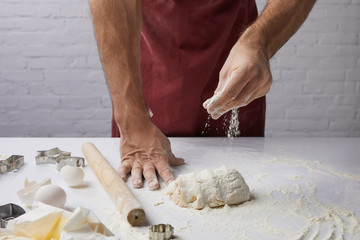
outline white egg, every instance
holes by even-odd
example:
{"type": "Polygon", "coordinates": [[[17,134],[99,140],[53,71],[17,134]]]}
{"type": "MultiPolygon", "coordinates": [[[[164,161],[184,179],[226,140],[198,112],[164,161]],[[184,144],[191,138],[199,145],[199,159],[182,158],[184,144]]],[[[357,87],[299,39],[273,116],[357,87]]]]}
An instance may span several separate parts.
{"type": "Polygon", "coordinates": [[[82,182],[84,178],[84,172],[82,168],[74,166],[67,166],[69,165],[62,167],[60,172],[63,179],[68,186],[73,187],[81,185],[82,182]]]}
{"type": "Polygon", "coordinates": [[[44,185],[46,186],[42,186],[36,193],[35,196],[35,200],[56,207],[61,208],[65,205],[66,199],[66,194],[64,190],[60,187],[55,185],[44,185]]]}

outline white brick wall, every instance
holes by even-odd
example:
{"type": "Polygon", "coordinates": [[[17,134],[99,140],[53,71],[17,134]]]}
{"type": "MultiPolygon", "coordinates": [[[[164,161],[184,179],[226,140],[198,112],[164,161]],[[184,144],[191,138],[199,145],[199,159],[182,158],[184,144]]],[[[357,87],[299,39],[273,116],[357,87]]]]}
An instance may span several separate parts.
{"type": "MultiPolygon", "coordinates": [[[[110,136],[111,105],[93,34],[87,0],[0,0],[0,136],[110,136]]],[[[266,136],[360,136],[360,0],[318,0],[309,18],[299,31],[271,61],[274,83],[268,97],[266,136]]],[[[261,10],[267,1],[258,0],[258,6],[261,10]]]]}

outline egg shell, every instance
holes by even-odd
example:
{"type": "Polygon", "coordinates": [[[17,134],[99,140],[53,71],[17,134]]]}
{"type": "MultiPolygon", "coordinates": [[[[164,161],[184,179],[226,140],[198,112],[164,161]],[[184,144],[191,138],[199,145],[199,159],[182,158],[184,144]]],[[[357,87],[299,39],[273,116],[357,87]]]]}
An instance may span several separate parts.
{"type": "Polygon", "coordinates": [[[63,179],[68,186],[73,187],[81,185],[85,175],[83,169],[75,166],[67,166],[69,165],[62,167],[60,172],[63,179]]]}
{"type": "Polygon", "coordinates": [[[25,206],[30,207],[34,201],[35,195],[37,191],[41,188],[41,185],[35,185],[18,191],[18,195],[20,199],[25,205],[25,206]]]}
{"type": "Polygon", "coordinates": [[[66,194],[64,190],[60,187],[55,185],[46,185],[42,187],[36,192],[35,196],[35,200],[55,207],[61,208],[65,205],[66,199],[66,194]]]}
{"type": "Polygon", "coordinates": [[[51,179],[49,178],[47,178],[38,183],[35,181],[29,181],[26,177],[24,184],[24,188],[18,191],[17,194],[20,199],[27,207],[31,207],[34,201],[35,195],[38,190],[43,186],[46,185],[51,184],[51,179]]]}

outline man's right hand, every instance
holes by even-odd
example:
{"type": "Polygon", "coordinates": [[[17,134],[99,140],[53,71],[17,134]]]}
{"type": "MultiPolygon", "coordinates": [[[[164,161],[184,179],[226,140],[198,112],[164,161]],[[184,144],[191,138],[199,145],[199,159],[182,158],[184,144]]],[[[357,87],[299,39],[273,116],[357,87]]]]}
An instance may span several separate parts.
{"type": "Polygon", "coordinates": [[[148,188],[151,190],[155,190],[159,188],[159,182],[157,178],[156,171],[157,171],[164,182],[168,185],[170,182],[175,180],[169,166],[174,166],[184,164],[184,159],[180,158],[176,158],[172,152],[170,142],[166,136],[149,120],[142,124],[137,126],[134,130],[129,132],[129,134],[121,135],[120,143],[121,157],[121,165],[118,170],[120,176],[126,181],[128,173],[131,173],[132,177],[132,183],[135,188],[141,188],[143,185],[143,175],[148,184],[148,188]]]}

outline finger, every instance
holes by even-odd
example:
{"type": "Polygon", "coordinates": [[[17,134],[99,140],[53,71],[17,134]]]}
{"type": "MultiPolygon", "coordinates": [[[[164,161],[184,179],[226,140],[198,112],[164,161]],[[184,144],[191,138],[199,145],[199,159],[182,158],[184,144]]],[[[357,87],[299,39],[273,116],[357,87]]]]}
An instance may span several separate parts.
{"type": "Polygon", "coordinates": [[[245,106],[250,103],[250,100],[253,95],[257,93],[262,86],[259,86],[258,82],[252,81],[245,86],[236,99],[235,103],[236,102],[238,106],[245,106]]]}
{"type": "Polygon", "coordinates": [[[211,98],[207,99],[203,104],[203,108],[205,108],[206,109],[208,105],[211,100],[211,98]]]}
{"type": "Polygon", "coordinates": [[[248,81],[245,81],[243,76],[238,74],[234,74],[230,79],[229,77],[228,83],[224,86],[223,90],[218,93],[218,94],[209,105],[208,104],[207,110],[209,114],[213,114],[216,112],[225,105],[230,102],[233,101],[246,85],[248,81]]]}
{"type": "Polygon", "coordinates": [[[224,77],[223,78],[223,74],[220,73],[219,76],[219,81],[217,87],[214,92],[213,96],[205,101],[203,105],[204,108],[207,109],[209,105],[213,102],[215,98],[217,98],[220,92],[223,91],[224,86],[226,85],[226,81],[224,77]]]}
{"type": "Polygon", "coordinates": [[[247,104],[246,105],[250,104],[250,103],[256,99],[257,99],[264,96],[268,93],[269,89],[265,90],[267,89],[260,89],[256,91],[249,99],[247,104]]]}
{"type": "Polygon", "coordinates": [[[121,165],[118,169],[118,172],[121,178],[122,178],[125,182],[127,178],[127,174],[130,173],[130,172],[132,168],[131,163],[129,162],[133,161],[129,159],[127,160],[122,160],[121,165]]]}
{"type": "Polygon", "coordinates": [[[142,171],[143,169],[139,161],[135,161],[132,168],[131,173],[132,179],[132,183],[134,188],[141,188],[143,186],[142,175],[142,171]]]}
{"type": "Polygon", "coordinates": [[[185,160],[182,158],[178,158],[174,156],[170,162],[169,160],[169,165],[172,166],[176,166],[181,165],[185,163],[185,160]]]}
{"type": "Polygon", "coordinates": [[[223,111],[219,110],[215,113],[211,114],[211,118],[215,120],[219,119],[222,115],[223,115],[228,111],[223,111]]]}
{"type": "Polygon", "coordinates": [[[204,104],[203,106],[206,110],[209,106],[209,104],[210,106],[217,97],[218,99],[219,92],[215,92],[213,96],[210,98],[206,100],[206,105],[204,104]]]}
{"type": "Polygon", "coordinates": [[[144,167],[144,169],[143,173],[145,178],[148,183],[148,186],[149,190],[155,190],[159,188],[159,184],[157,178],[155,170],[155,167],[153,163],[152,162],[148,162],[144,167]]]}
{"type": "Polygon", "coordinates": [[[215,95],[223,89],[227,83],[227,79],[228,81],[233,75],[238,74],[238,67],[233,68],[225,67],[226,63],[225,63],[219,74],[219,81],[216,90],[214,91],[214,95],[215,95]],[[227,70],[224,70],[225,69],[227,70]]]}
{"type": "Polygon", "coordinates": [[[247,84],[235,99],[229,102],[215,111],[211,115],[213,119],[217,119],[230,110],[245,106],[250,103],[253,99],[252,97],[259,93],[258,87],[256,82],[252,81],[247,84]]]}
{"type": "Polygon", "coordinates": [[[159,174],[162,179],[166,184],[167,185],[171,182],[175,180],[175,179],[171,171],[169,166],[165,160],[164,158],[164,160],[160,160],[155,162],[155,166],[159,174]]]}
{"type": "Polygon", "coordinates": [[[225,110],[223,110],[224,112],[213,114],[215,115],[211,115],[213,119],[218,119],[222,115],[227,112],[231,110],[246,106],[256,99],[266,95],[267,92],[265,92],[261,90],[257,90],[252,96],[247,99],[245,103],[244,104],[242,100],[237,100],[237,99],[231,102],[224,107],[225,110]]]}

